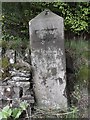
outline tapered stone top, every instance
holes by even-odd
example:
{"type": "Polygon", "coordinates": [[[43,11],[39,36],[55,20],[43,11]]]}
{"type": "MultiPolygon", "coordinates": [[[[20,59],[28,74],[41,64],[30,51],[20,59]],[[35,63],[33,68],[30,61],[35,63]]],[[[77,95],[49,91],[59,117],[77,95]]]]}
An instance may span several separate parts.
{"type": "Polygon", "coordinates": [[[64,33],[63,18],[55,14],[49,10],[46,10],[42,12],[29,22],[29,28],[31,29],[30,32],[30,36],[31,38],[29,39],[33,39],[33,41],[31,40],[33,46],[34,44],[36,50],[38,47],[41,48],[45,49],[44,44],[44,43],[48,43],[48,46],[53,46],[57,45],[55,46],[62,48],[63,50],[63,46],[62,45],[64,41],[63,38],[64,40],[64,33]],[[36,42],[37,42],[37,45],[33,43],[36,42]],[[58,44],[56,43],[60,42],[60,44],[58,44]],[[46,32],[47,30],[47,34],[46,32]]]}

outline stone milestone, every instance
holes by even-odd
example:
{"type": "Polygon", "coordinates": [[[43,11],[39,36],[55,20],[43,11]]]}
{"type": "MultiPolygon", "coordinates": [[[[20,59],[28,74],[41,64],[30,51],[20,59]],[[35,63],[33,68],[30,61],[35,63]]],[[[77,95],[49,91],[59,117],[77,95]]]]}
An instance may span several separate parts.
{"type": "Polygon", "coordinates": [[[33,76],[34,88],[37,105],[39,108],[46,109],[59,109],[65,111],[67,110],[67,99],[65,94],[66,80],[66,75],[65,77],[66,69],[65,55],[64,44],[64,29],[63,18],[55,14],[49,10],[45,10],[38,15],[29,22],[29,31],[30,37],[31,55],[31,60],[33,71],[33,76]]]}

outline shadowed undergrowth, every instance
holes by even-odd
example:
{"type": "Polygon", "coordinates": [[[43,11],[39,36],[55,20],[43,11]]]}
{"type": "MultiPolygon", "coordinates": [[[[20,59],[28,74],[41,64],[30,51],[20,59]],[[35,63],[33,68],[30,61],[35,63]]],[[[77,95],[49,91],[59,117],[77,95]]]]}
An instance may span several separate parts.
{"type": "MultiPolygon", "coordinates": [[[[82,40],[77,41],[73,40],[66,40],[65,43],[65,47],[66,51],[68,51],[69,52],[71,57],[72,57],[73,63],[73,65],[75,72],[74,72],[76,80],[74,86],[75,84],[75,92],[74,90],[73,95],[79,102],[81,98],[81,88],[85,87],[83,86],[88,87],[88,75],[89,71],[88,64],[88,58],[90,57],[88,47],[88,41],[82,40]]],[[[59,118],[75,118],[79,117],[77,115],[78,107],[78,103],[77,101],[77,106],[73,107],[73,109],[71,108],[72,109],[69,113],[69,111],[66,113],[60,113],[60,111],[57,112],[56,110],[57,113],[54,112],[56,111],[49,111],[49,113],[44,111],[44,112],[41,110],[36,110],[36,113],[32,115],[35,119],[36,116],[36,118],[41,117],[41,118],[43,117],[44,118],[49,117],[54,118],[52,117],[59,118]]],[[[16,43],[16,44],[15,46],[15,41],[14,43],[15,49],[12,45],[6,42],[2,44],[2,48],[6,50],[8,48],[16,50],[18,48],[20,48],[18,46],[20,42],[18,43],[17,44],[18,40],[16,43]],[[10,48],[9,46],[10,45],[10,48]]],[[[9,66],[9,62],[8,64],[6,57],[5,59],[4,57],[0,63],[2,64],[2,66],[6,71],[7,66],[9,66]]],[[[85,114],[85,112],[82,113],[85,114]]],[[[79,116],[81,117],[80,114],[79,116]]],[[[84,105],[84,102],[83,103],[84,105]]]]}

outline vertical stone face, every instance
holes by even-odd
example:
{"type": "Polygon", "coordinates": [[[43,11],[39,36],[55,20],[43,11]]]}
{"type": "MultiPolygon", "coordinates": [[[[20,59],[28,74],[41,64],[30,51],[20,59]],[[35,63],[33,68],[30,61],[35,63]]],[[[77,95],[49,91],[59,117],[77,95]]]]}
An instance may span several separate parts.
{"type": "Polygon", "coordinates": [[[34,85],[34,87],[37,103],[38,107],[45,109],[57,109],[66,110],[67,108],[67,99],[65,96],[66,79],[65,75],[66,69],[64,46],[64,31],[63,18],[59,16],[48,10],[46,10],[44,11],[29,22],[30,41],[31,47],[31,60],[34,73],[33,79],[35,87],[34,85]]]}

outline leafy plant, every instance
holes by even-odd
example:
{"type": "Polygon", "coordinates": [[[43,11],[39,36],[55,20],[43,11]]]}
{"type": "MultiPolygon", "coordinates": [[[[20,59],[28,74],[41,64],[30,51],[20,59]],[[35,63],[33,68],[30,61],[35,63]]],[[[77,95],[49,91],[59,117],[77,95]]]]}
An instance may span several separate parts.
{"type": "Polygon", "coordinates": [[[71,113],[68,113],[66,116],[66,118],[77,118],[78,114],[78,110],[77,107],[72,106],[74,107],[70,108],[71,113]]]}
{"type": "Polygon", "coordinates": [[[12,117],[15,119],[19,118],[22,112],[22,109],[18,108],[16,108],[12,110],[12,117]]]}
{"type": "Polygon", "coordinates": [[[87,66],[88,62],[88,42],[83,40],[76,41],[74,40],[68,40],[67,42],[66,40],[65,46],[66,50],[69,51],[70,55],[71,53],[71,57],[73,58],[74,67],[77,74],[83,65],[87,66]]]}
{"type": "Polygon", "coordinates": [[[27,110],[26,109],[28,106],[29,105],[25,102],[21,102],[20,104],[20,108],[23,110],[27,110]]]}
{"type": "Polygon", "coordinates": [[[20,107],[16,108],[10,108],[10,106],[8,106],[8,105],[4,107],[0,113],[0,120],[4,119],[8,120],[7,119],[11,117],[11,118],[16,119],[18,119],[22,113],[22,112],[26,110],[28,106],[28,103],[24,102],[21,102],[20,105],[20,107]]]}
{"type": "MultiPolygon", "coordinates": [[[[81,41],[76,40],[78,41],[72,40],[70,41],[69,39],[67,42],[66,40],[65,46],[66,50],[68,50],[71,55],[71,56],[73,59],[74,71],[75,69],[74,73],[75,71],[74,76],[75,74],[74,90],[72,94],[72,104],[75,103],[73,104],[78,105],[78,104],[81,99],[82,92],[81,94],[81,92],[83,88],[88,88],[88,74],[90,70],[89,71],[88,62],[88,56],[90,56],[88,53],[89,53],[88,50],[88,41],[80,40],[81,41]]],[[[72,83],[71,86],[72,88],[72,83]]],[[[73,79],[72,80],[73,82],[73,79]]]]}
{"type": "Polygon", "coordinates": [[[2,67],[2,71],[4,72],[1,72],[0,77],[2,77],[2,79],[3,79],[10,76],[9,70],[10,64],[10,63],[7,57],[2,57],[2,59],[0,61],[0,66],[2,67]]]}
{"type": "Polygon", "coordinates": [[[0,120],[2,120],[4,117],[6,119],[10,117],[12,113],[12,111],[9,106],[5,106],[0,113],[0,120]]]}
{"type": "Polygon", "coordinates": [[[88,35],[89,31],[89,12],[90,7],[89,2],[66,2],[68,3],[64,2],[40,2],[36,3],[36,2],[29,3],[25,3],[21,2],[23,3],[2,3],[2,31],[4,36],[3,39],[6,40],[12,40],[14,39],[13,36],[15,37],[15,36],[19,37],[23,39],[23,38],[27,38],[29,41],[28,36],[28,30],[29,30],[28,26],[28,22],[38,14],[46,8],[50,9],[52,11],[58,15],[64,18],[65,28],[65,32],[67,32],[71,37],[71,34],[77,35],[81,37],[83,37],[84,34],[88,35]],[[12,11],[14,12],[11,12],[12,11]]]}
{"type": "Polygon", "coordinates": [[[88,80],[88,74],[90,70],[89,70],[87,65],[82,65],[84,66],[80,67],[80,69],[78,73],[77,79],[79,79],[79,83],[80,82],[84,81],[82,82],[86,84],[88,80]]]}
{"type": "Polygon", "coordinates": [[[3,57],[1,61],[0,60],[1,63],[0,64],[2,65],[2,69],[3,67],[4,69],[8,67],[9,67],[10,63],[7,57],[3,57]]]}

